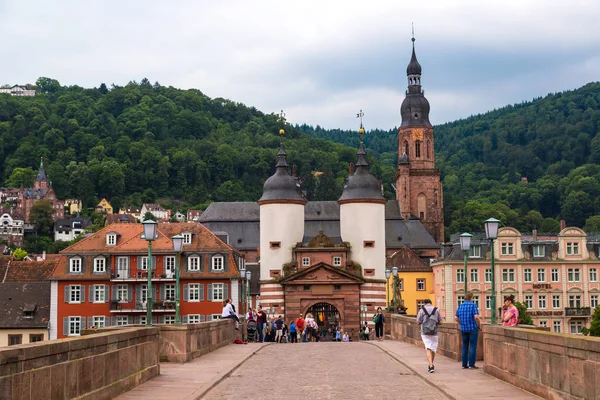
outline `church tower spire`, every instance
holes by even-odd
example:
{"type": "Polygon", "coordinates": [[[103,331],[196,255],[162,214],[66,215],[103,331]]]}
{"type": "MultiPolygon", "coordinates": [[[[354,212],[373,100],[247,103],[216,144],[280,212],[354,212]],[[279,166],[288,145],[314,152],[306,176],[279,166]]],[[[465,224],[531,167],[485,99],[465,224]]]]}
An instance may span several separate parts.
{"type": "Polygon", "coordinates": [[[408,86],[400,110],[402,120],[398,133],[398,170],[396,176],[396,194],[402,216],[406,219],[420,219],[428,231],[437,242],[444,241],[442,185],[440,179],[440,170],[435,168],[434,159],[434,136],[433,127],[429,119],[430,105],[424,94],[421,84],[422,68],[416,56],[414,30],[412,40],[412,55],[406,70],[408,81],[408,86]]]}

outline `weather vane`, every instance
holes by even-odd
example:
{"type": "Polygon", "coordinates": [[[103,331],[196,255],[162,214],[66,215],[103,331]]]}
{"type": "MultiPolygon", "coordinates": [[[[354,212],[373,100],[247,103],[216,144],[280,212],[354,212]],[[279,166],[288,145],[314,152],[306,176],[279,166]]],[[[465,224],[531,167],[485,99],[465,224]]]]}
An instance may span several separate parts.
{"type": "Polygon", "coordinates": [[[362,110],[362,108],[357,114],[357,118],[360,118],[360,128],[359,130],[360,140],[362,143],[362,136],[364,133],[363,122],[363,118],[364,114],[362,110]]]}
{"type": "Polygon", "coordinates": [[[414,23],[411,23],[412,29],[412,42],[415,42],[414,27],[414,23]]]}

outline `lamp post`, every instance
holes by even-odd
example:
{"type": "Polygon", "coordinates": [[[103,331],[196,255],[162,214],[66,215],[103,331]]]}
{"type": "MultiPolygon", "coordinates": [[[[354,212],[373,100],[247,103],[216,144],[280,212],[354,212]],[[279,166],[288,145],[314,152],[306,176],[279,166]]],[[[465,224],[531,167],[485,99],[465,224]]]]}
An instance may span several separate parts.
{"type": "Polygon", "coordinates": [[[464,233],[460,235],[460,245],[464,255],[464,295],[466,296],[468,290],[467,279],[468,274],[467,267],[468,255],[470,248],[470,246],[472,235],[468,233],[464,233]]]}
{"type": "Polygon", "coordinates": [[[147,305],[146,322],[146,326],[152,326],[152,306],[153,308],[152,299],[152,254],[152,241],[156,240],[157,222],[150,220],[145,220],[143,224],[144,239],[148,242],[148,251],[147,270],[148,274],[147,289],[147,305]]]}
{"type": "Polygon", "coordinates": [[[484,222],[486,236],[490,243],[491,259],[491,315],[491,324],[494,325],[496,324],[496,299],[495,276],[495,270],[494,241],[497,237],[498,230],[500,221],[494,218],[490,218],[484,222]]]}
{"type": "Polygon", "coordinates": [[[400,304],[397,304],[397,300],[398,301],[395,297],[397,290],[398,272],[398,268],[397,266],[393,266],[391,272],[392,272],[393,280],[393,300],[392,302],[393,306],[397,308],[400,304]]]}
{"type": "Polygon", "coordinates": [[[244,281],[244,280],[246,276],[246,269],[242,266],[239,271],[240,272],[241,294],[241,312],[244,317],[247,309],[243,307],[246,299],[246,295],[244,291],[246,285],[244,281]]]}
{"type": "Polygon", "coordinates": [[[385,270],[386,282],[386,303],[387,311],[390,312],[390,305],[389,286],[389,281],[391,273],[392,272],[388,269],[385,270]]]}
{"type": "Polygon", "coordinates": [[[248,269],[246,269],[246,303],[248,308],[250,304],[250,289],[251,271],[248,269]]]}
{"type": "Polygon", "coordinates": [[[175,298],[176,313],[175,320],[176,324],[180,324],[180,272],[179,261],[183,243],[184,237],[181,235],[176,235],[172,237],[173,248],[176,254],[175,261],[175,275],[176,279],[175,298]]]}

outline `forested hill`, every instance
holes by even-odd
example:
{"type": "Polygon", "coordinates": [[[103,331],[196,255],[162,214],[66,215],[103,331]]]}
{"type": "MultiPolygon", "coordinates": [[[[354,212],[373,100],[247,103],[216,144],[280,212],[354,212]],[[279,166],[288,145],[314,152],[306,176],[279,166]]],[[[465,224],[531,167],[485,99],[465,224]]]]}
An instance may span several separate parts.
{"type": "MultiPolygon", "coordinates": [[[[436,164],[441,169],[444,187],[446,223],[448,233],[481,230],[480,221],[494,215],[505,223],[526,231],[536,228],[543,231],[557,231],[559,219],[565,219],[569,225],[583,226],[590,231],[600,231],[600,88],[600,83],[591,83],[579,89],[550,95],[435,127],[436,164]]],[[[382,169],[395,165],[397,154],[397,136],[395,130],[370,132],[364,138],[368,148],[378,153],[382,162],[382,169]]],[[[347,132],[303,126],[297,128],[311,135],[352,145],[354,140],[347,132]]]]}
{"type": "MultiPolygon", "coordinates": [[[[61,86],[55,79],[41,78],[35,83],[42,94],[27,98],[0,94],[0,185],[6,187],[31,186],[42,156],[48,175],[60,199],[82,198],[86,207],[94,207],[99,197],[108,197],[115,209],[124,204],[138,205],[158,199],[164,206],[181,210],[193,206],[204,206],[210,201],[256,201],[261,197],[264,180],[273,173],[280,139],[277,131],[284,126],[275,115],[263,113],[252,107],[221,98],[211,99],[196,90],[182,90],[150,83],[147,79],[121,87],[101,85],[97,88],[88,89],[77,86],[61,86]]],[[[310,199],[337,200],[341,193],[349,162],[355,161],[357,149],[306,135],[286,124],[285,144],[290,164],[295,166],[310,199]],[[321,183],[317,186],[312,171],[322,171],[321,183]]],[[[378,160],[370,158],[375,174],[381,175],[378,160]]]]}

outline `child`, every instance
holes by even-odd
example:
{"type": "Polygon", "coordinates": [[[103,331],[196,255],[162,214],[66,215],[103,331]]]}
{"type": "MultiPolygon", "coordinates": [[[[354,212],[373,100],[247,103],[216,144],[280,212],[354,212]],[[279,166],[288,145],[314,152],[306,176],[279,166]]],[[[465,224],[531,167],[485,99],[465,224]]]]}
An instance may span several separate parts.
{"type": "Polygon", "coordinates": [[[341,331],[339,327],[338,327],[336,331],[335,337],[335,341],[340,342],[341,340],[341,331]]]}

